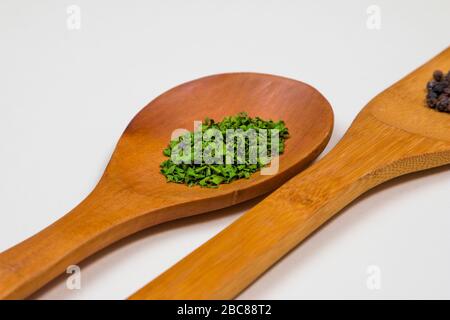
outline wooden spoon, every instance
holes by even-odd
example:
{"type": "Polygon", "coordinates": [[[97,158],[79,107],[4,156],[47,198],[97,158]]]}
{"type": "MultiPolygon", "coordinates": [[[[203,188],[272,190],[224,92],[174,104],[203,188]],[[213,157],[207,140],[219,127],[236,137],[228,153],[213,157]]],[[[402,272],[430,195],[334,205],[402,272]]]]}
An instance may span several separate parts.
{"type": "Polygon", "coordinates": [[[273,190],[302,169],[320,154],[327,143],[331,134],[333,123],[332,109],[324,97],[315,89],[301,82],[276,76],[250,73],[236,73],[211,76],[183,84],[161,95],[144,108],[131,122],[120,139],[110,162],[97,186],[82,203],[61,219],[31,238],[0,254],[0,298],[11,299],[24,298],[64,271],[69,265],[77,263],[88,256],[120,239],[145,228],[167,221],[229,206],[255,197],[273,190]],[[159,165],[165,158],[161,153],[170,140],[173,130],[179,128],[193,130],[193,121],[208,117],[218,120],[245,110],[250,115],[275,120],[284,119],[291,135],[287,141],[285,153],[280,156],[278,173],[274,175],[255,174],[249,179],[243,179],[215,189],[192,187],[166,182],[164,176],[159,173],[159,165]]]}
{"type": "Polygon", "coordinates": [[[450,114],[440,113],[424,106],[425,86],[435,69],[450,70],[450,47],[436,57],[374,98],[360,113],[338,145],[320,161],[292,179],[220,233],[133,295],[129,299],[232,299],[247,287],[272,265],[320,226],[361,194],[385,181],[401,175],[450,163],[450,114]]]}

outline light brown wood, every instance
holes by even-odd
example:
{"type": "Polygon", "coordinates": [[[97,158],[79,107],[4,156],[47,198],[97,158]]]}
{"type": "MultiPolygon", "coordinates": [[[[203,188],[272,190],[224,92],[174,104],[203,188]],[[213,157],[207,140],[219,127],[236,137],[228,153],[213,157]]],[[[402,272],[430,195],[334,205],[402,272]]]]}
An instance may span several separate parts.
{"type": "Polygon", "coordinates": [[[429,109],[424,105],[425,87],[435,69],[450,70],[450,48],[429,62],[386,90],[375,98],[362,110],[338,145],[320,161],[292,179],[220,233],[133,295],[129,299],[232,299],[277,261],[331,217],[364,192],[383,182],[404,174],[444,165],[450,164],[450,115],[429,109]]]}
{"type": "Polygon", "coordinates": [[[333,115],[330,105],[322,95],[312,87],[298,81],[270,75],[247,73],[236,73],[211,76],[183,84],[161,95],[144,108],[131,122],[122,136],[100,182],[90,195],[77,207],[61,219],[33,237],[0,254],[0,298],[7,299],[24,298],[64,271],[69,265],[77,263],[86,257],[118,240],[142,229],[167,221],[225,207],[244,201],[273,190],[310,163],[325,147],[331,134],[333,123],[333,115]],[[218,120],[245,110],[250,115],[275,120],[284,119],[292,135],[287,141],[285,153],[280,156],[280,167],[277,175],[265,176],[256,173],[251,177],[212,189],[193,187],[166,182],[164,176],[159,173],[159,165],[165,159],[161,152],[167,145],[174,129],[181,128],[193,130],[193,121],[208,117],[218,120]]]}

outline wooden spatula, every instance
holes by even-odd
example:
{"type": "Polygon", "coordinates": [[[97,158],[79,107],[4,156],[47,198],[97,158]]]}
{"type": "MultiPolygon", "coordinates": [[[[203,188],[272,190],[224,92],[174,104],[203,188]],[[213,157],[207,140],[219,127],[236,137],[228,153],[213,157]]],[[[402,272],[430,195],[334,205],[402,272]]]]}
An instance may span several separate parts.
{"type": "Polygon", "coordinates": [[[450,47],[436,57],[377,96],[362,110],[338,145],[320,161],[292,179],[224,230],[132,296],[131,299],[232,299],[278,260],[326,221],[361,194],[381,183],[404,174],[450,164],[450,114],[440,113],[425,106],[425,87],[435,69],[450,70],[450,47]]]}
{"type": "Polygon", "coordinates": [[[95,252],[124,237],[145,228],[167,221],[229,206],[271,191],[297,173],[319,155],[329,140],[333,124],[333,115],[330,105],[322,95],[312,87],[297,81],[270,75],[247,73],[237,73],[211,76],[183,84],[161,95],[144,108],[131,122],[122,136],[101,180],[93,191],[82,203],[61,219],[33,237],[0,254],[0,298],[24,298],[61,273],[70,265],[78,262],[95,252]],[[211,189],[166,183],[164,176],[159,173],[159,165],[165,158],[162,152],[170,140],[173,130],[180,128],[193,130],[195,120],[201,121],[206,117],[218,120],[244,111],[251,116],[259,116],[266,119],[285,120],[292,137],[287,140],[285,153],[280,156],[278,173],[274,175],[261,175],[257,173],[249,178],[211,189]]]}

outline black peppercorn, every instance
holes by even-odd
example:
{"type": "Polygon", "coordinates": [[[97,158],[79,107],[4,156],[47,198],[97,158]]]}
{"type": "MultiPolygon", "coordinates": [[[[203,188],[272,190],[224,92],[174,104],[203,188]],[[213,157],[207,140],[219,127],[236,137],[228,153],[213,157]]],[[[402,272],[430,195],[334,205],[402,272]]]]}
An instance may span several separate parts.
{"type": "Polygon", "coordinates": [[[434,92],[439,94],[443,92],[445,88],[446,89],[448,87],[448,83],[445,81],[441,81],[443,82],[440,82],[434,85],[434,87],[432,89],[434,92]]]}
{"type": "Polygon", "coordinates": [[[428,99],[437,99],[438,97],[438,93],[434,92],[435,91],[430,91],[429,93],[428,91],[427,98],[428,99]]]}
{"type": "Polygon", "coordinates": [[[436,105],[437,101],[437,99],[427,99],[427,104],[429,107],[434,109],[436,105]]]}
{"type": "Polygon", "coordinates": [[[443,72],[439,70],[435,70],[437,71],[434,71],[433,76],[433,78],[437,81],[441,81],[443,77],[443,72]]]}
{"type": "Polygon", "coordinates": [[[433,79],[427,83],[426,90],[427,88],[426,103],[429,108],[435,109],[440,112],[446,112],[450,113],[450,71],[446,74],[439,70],[435,70],[432,75],[433,79]]]}

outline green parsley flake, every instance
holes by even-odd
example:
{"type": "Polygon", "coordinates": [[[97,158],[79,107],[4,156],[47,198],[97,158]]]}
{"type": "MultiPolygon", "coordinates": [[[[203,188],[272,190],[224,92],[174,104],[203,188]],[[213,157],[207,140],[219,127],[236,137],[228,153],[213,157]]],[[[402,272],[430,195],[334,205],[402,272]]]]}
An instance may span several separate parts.
{"type": "MultiPolygon", "coordinates": [[[[254,173],[258,171],[269,163],[272,152],[270,130],[278,130],[278,154],[283,153],[285,148],[285,140],[290,136],[283,120],[275,122],[271,120],[264,120],[258,117],[252,118],[243,112],[234,116],[226,117],[220,122],[216,122],[212,119],[206,118],[204,121],[200,130],[183,135],[176,139],[171,141],[166,149],[163,150],[163,155],[170,158],[161,163],[161,173],[166,177],[167,181],[176,183],[185,184],[189,186],[197,185],[204,187],[214,188],[221,184],[231,182],[243,178],[248,178],[254,173]],[[246,133],[251,131],[260,132],[259,129],[266,129],[268,133],[265,137],[267,143],[261,154],[267,153],[267,158],[261,159],[259,153],[260,143],[262,138],[257,134],[256,137],[257,145],[250,145],[250,139],[237,140],[232,138],[230,146],[234,147],[230,157],[233,157],[232,162],[226,161],[227,145],[226,136],[230,129],[246,133]],[[202,158],[204,151],[209,148],[216,150],[218,141],[208,136],[211,128],[219,131],[223,137],[223,154],[219,156],[223,159],[222,163],[216,161],[213,163],[209,163],[202,158]],[[201,145],[200,161],[194,161],[196,153],[194,146],[195,141],[200,141],[201,145]],[[245,141],[245,155],[238,152],[238,141],[245,141]],[[253,154],[259,154],[255,161],[250,161],[250,151],[253,147],[253,154]],[[172,154],[178,152],[181,154],[177,161],[173,162],[172,154]],[[183,157],[183,153],[179,150],[189,150],[189,154],[183,157]],[[200,131],[204,139],[196,140],[200,131]]],[[[214,158],[215,153],[211,152],[214,158]]]]}

